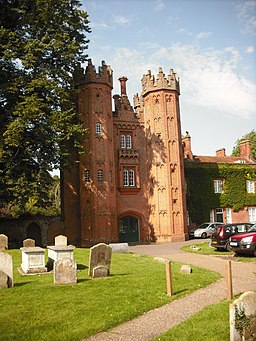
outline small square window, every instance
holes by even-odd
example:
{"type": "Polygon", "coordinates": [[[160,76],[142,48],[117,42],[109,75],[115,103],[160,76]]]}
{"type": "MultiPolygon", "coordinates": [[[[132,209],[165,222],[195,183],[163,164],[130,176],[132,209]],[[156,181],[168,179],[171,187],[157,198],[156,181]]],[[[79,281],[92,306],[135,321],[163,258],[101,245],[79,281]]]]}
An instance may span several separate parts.
{"type": "Polygon", "coordinates": [[[222,193],[223,191],[223,181],[221,180],[214,180],[214,193],[222,193]]]}

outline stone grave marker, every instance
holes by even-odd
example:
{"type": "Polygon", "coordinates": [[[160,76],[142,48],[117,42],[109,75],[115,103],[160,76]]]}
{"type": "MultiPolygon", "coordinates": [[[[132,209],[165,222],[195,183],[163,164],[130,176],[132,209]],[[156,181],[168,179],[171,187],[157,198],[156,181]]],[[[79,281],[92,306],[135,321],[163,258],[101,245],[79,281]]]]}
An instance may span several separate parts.
{"type": "MultiPolygon", "coordinates": [[[[1,252],[0,250],[0,271],[7,275],[8,276],[7,281],[7,286],[9,287],[13,287],[14,283],[13,282],[13,263],[12,256],[9,254],[5,252],[1,252]]],[[[6,278],[3,274],[3,279],[6,278]]]]}
{"type": "Polygon", "coordinates": [[[6,235],[2,234],[0,234],[0,251],[2,251],[8,249],[8,237],[6,235]]]}
{"type": "Polygon", "coordinates": [[[28,239],[23,240],[23,247],[35,247],[35,240],[33,239],[28,238],[28,239]]]}
{"type": "Polygon", "coordinates": [[[54,284],[56,285],[71,284],[76,284],[77,282],[77,266],[74,260],[73,260],[69,258],[62,258],[54,262],[54,284]]]}
{"type": "Polygon", "coordinates": [[[112,250],[111,246],[108,245],[103,243],[100,243],[90,248],[89,270],[89,276],[94,277],[105,277],[109,275],[111,262],[112,250]]]}
{"type": "Polygon", "coordinates": [[[129,248],[128,243],[113,243],[108,245],[111,246],[112,250],[112,253],[127,253],[129,252],[129,248]]]}
{"type": "Polygon", "coordinates": [[[192,273],[192,269],[190,265],[182,265],[181,268],[180,272],[183,273],[187,273],[188,274],[192,273]]]}
{"type": "Polygon", "coordinates": [[[0,289],[7,288],[8,288],[8,275],[4,272],[0,270],[0,289]]]}
{"type": "MultiPolygon", "coordinates": [[[[255,336],[256,334],[256,292],[252,291],[250,291],[243,293],[237,300],[233,301],[230,305],[230,341],[238,341],[242,340],[240,336],[239,331],[235,329],[236,314],[236,310],[237,308],[238,313],[243,313],[247,316],[246,317],[250,319],[250,329],[251,329],[255,336]]],[[[249,337],[248,332],[245,332],[244,339],[245,340],[251,340],[250,335],[249,337]]]]}
{"type": "Polygon", "coordinates": [[[55,237],[55,246],[67,246],[67,237],[63,235],[59,235],[55,237]]]}

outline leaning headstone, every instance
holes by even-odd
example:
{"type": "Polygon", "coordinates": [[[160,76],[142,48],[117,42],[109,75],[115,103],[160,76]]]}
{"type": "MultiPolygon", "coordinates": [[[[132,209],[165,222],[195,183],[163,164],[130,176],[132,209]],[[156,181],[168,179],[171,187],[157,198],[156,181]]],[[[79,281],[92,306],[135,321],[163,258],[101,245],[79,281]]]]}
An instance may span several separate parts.
{"type": "Polygon", "coordinates": [[[0,270],[8,276],[7,283],[8,283],[8,287],[13,287],[14,283],[13,282],[13,263],[12,256],[9,254],[5,252],[1,252],[0,250],[0,270]]]}
{"type": "Polygon", "coordinates": [[[112,249],[112,253],[127,253],[129,252],[129,248],[128,243],[112,243],[114,244],[109,244],[109,247],[110,245],[112,249]]]}
{"type": "Polygon", "coordinates": [[[55,237],[55,246],[67,246],[67,237],[63,235],[59,235],[55,237]]]}
{"type": "Polygon", "coordinates": [[[98,277],[105,277],[109,275],[110,269],[112,250],[112,249],[109,245],[102,243],[100,243],[90,248],[89,272],[89,276],[94,277],[93,274],[97,276],[98,277]],[[105,269],[97,268],[99,267],[103,267],[105,269]],[[95,267],[96,269],[94,273],[94,271],[95,267]],[[102,276],[99,275],[101,274],[102,276]]]}
{"type": "Polygon", "coordinates": [[[35,247],[35,240],[33,239],[28,238],[28,239],[23,240],[23,247],[35,247]]]}
{"type": "Polygon", "coordinates": [[[0,289],[7,288],[8,288],[8,275],[4,272],[0,270],[0,289]]]}
{"type": "Polygon", "coordinates": [[[192,273],[192,269],[191,269],[190,265],[182,265],[181,268],[180,272],[183,273],[190,273],[188,274],[192,273]]]}
{"type": "Polygon", "coordinates": [[[71,284],[76,284],[77,282],[77,274],[76,276],[77,270],[77,266],[74,260],[73,260],[69,258],[62,258],[54,262],[54,284],[56,285],[71,284]]]}
{"type": "MultiPolygon", "coordinates": [[[[256,334],[256,325],[255,321],[256,317],[256,292],[252,291],[250,291],[243,293],[237,300],[233,301],[234,302],[230,304],[230,341],[239,341],[243,338],[240,337],[239,330],[238,331],[235,327],[236,318],[236,312],[241,315],[241,317],[245,319],[245,318],[250,320],[251,322],[250,328],[254,334],[255,336],[256,334]]],[[[244,336],[244,340],[250,340],[249,336],[247,336],[245,331],[244,336]]]]}
{"type": "Polygon", "coordinates": [[[0,251],[4,251],[4,250],[8,249],[8,237],[6,235],[2,234],[0,234],[0,251]]]}

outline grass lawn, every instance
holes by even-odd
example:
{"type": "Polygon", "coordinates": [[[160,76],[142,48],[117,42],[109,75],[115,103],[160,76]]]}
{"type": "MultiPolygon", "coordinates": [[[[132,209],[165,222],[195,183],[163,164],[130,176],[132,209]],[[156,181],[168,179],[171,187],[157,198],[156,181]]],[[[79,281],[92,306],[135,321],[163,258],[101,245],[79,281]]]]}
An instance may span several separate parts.
{"type": "Polygon", "coordinates": [[[230,341],[229,320],[229,304],[231,303],[225,300],[217,304],[211,305],[205,308],[188,319],[171,329],[169,331],[154,339],[156,341],[192,341],[190,340],[203,341],[207,340],[212,341],[230,341]]]}
{"type": "Polygon", "coordinates": [[[21,250],[9,250],[8,253],[12,254],[14,266],[14,288],[0,290],[0,341],[11,341],[43,340],[64,341],[71,341],[78,340],[108,329],[142,314],[147,311],[188,294],[197,289],[206,286],[220,278],[220,274],[203,269],[193,268],[193,273],[189,275],[180,273],[180,264],[172,263],[174,295],[169,298],[166,294],[165,265],[147,256],[139,256],[132,254],[112,254],[111,275],[104,279],[91,279],[88,275],[89,249],[75,249],[74,258],[78,266],[78,281],[77,285],[53,286],[53,274],[23,276],[18,273],[17,268],[21,263],[21,250]]]}
{"type": "Polygon", "coordinates": [[[215,248],[209,246],[209,242],[204,242],[206,241],[199,242],[196,240],[195,239],[195,244],[186,246],[183,246],[181,249],[187,252],[202,254],[207,255],[223,256],[227,256],[228,255],[233,257],[234,255],[234,260],[240,261],[243,262],[256,262],[256,257],[250,256],[235,256],[235,253],[231,251],[224,251],[218,250],[215,248]],[[193,250],[193,245],[201,249],[197,251],[193,250]]]}

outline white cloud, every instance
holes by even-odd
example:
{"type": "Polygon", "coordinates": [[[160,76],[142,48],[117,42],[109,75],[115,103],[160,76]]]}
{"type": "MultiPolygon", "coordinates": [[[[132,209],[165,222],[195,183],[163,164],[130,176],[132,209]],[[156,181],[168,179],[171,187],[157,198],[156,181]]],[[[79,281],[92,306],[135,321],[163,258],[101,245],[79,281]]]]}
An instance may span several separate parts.
{"type": "Polygon", "coordinates": [[[242,26],[241,25],[241,30],[244,34],[249,35],[256,35],[256,1],[254,0],[246,0],[241,2],[236,6],[237,14],[238,12],[238,17],[242,26]]]}
{"type": "Polygon", "coordinates": [[[100,23],[94,22],[93,22],[89,25],[91,25],[91,28],[104,29],[109,29],[110,27],[107,23],[103,22],[98,22],[100,23]]]}
{"type": "Polygon", "coordinates": [[[250,54],[252,54],[254,51],[254,47],[252,46],[248,46],[245,51],[245,53],[250,54]]]}
{"type": "Polygon", "coordinates": [[[200,32],[196,34],[196,38],[201,39],[207,38],[212,35],[212,32],[200,32]]]}
{"type": "Polygon", "coordinates": [[[123,16],[118,16],[114,17],[114,22],[119,25],[126,25],[130,23],[131,21],[131,19],[129,19],[123,16]]]}
{"type": "Polygon", "coordinates": [[[237,65],[241,57],[239,53],[235,48],[229,47],[223,50],[217,50],[211,49],[201,50],[192,45],[175,44],[168,48],[158,46],[155,50],[142,48],[141,52],[135,49],[119,48],[114,51],[114,60],[111,58],[111,65],[114,71],[115,77],[115,87],[119,90],[119,85],[116,80],[119,76],[124,75],[128,77],[129,81],[127,85],[128,92],[132,91],[129,95],[131,100],[133,93],[141,91],[140,82],[142,75],[150,69],[153,75],[157,73],[160,65],[166,75],[172,67],[181,80],[181,100],[203,108],[215,110],[232,117],[232,116],[241,117],[245,119],[249,118],[255,115],[256,101],[256,85],[247,79],[239,73],[237,65]]]}
{"type": "Polygon", "coordinates": [[[155,3],[155,9],[156,11],[160,11],[164,9],[165,5],[163,1],[164,0],[156,0],[155,3]]]}

